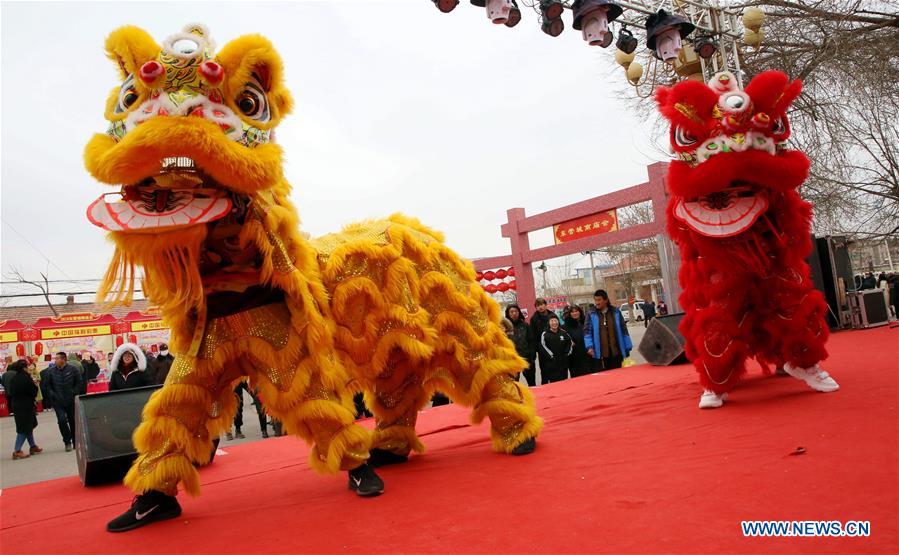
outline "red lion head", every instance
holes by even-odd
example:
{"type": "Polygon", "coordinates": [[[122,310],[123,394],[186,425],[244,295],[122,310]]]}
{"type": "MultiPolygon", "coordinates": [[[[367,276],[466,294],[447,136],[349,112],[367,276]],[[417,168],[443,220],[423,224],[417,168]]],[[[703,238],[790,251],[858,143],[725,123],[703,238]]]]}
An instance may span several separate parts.
{"type": "Polygon", "coordinates": [[[790,82],[784,72],[768,71],[758,75],[741,91],[734,76],[728,72],[718,73],[708,85],[694,81],[686,81],[658,91],[656,98],[660,111],[671,123],[670,144],[678,159],[670,164],[667,184],[672,197],[673,216],[697,232],[707,237],[730,237],[748,230],[767,209],[772,192],[794,190],[806,180],[810,162],[802,152],[786,149],[785,144],[791,132],[785,112],[801,91],[801,81],[790,82]]]}

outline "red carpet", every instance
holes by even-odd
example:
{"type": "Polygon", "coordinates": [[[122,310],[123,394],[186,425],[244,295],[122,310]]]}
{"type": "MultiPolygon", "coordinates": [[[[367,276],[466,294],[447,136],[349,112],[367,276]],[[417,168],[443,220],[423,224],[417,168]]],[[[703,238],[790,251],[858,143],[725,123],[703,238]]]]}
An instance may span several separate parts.
{"type": "Polygon", "coordinates": [[[721,410],[698,411],[698,388],[692,366],[661,368],[642,366],[576,379],[536,390],[546,427],[535,454],[520,459],[490,453],[486,427],[467,426],[467,413],[452,405],[422,413],[418,427],[430,451],[404,465],[381,469],[388,491],[377,499],[360,499],[346,490],[346,475],[320,478],[305,463],[307,448],[293,438],[272,439],[232,448],[201,473],[205,494],[196,500],[182,496],[183,517],[117,536],[104,532],[105,521],[126,508],[131,495],[119,485],[87,490],[73,477],[4,490],[0,499],[0,551],[4,553],[100,553],[477,552],[897,552],[897,387],[899,330],[880,329],[833,334],[827,365],[843,388],[835,394],[816,393],[789,377],[763,377],[755,371],[721,410]],[[869,520],[872,532],[868,538],[743,538],[739,522],[749,520],[869,520]],[[800,446],[806,450],[803,455],[790,455],[800,446]]]}

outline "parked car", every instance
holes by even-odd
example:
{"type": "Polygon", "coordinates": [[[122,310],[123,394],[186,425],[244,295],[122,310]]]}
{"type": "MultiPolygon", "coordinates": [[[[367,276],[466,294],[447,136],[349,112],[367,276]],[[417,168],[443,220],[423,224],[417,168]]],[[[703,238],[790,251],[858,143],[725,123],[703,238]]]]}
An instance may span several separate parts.
{"type": "Polygon", "coordinates": [[[643,306],[646,301],[642,300],[636,300],[633,305],[632,312],[633,317],[638,321],[643,321],[645,318],[645,314],[643,306]]]}
{"type": "Polygon", "coordinates": [[[619,309],[626,323],[630,321],[630,305],[627,303],[623,303],[625,304],[620,305],[619,309]]]}

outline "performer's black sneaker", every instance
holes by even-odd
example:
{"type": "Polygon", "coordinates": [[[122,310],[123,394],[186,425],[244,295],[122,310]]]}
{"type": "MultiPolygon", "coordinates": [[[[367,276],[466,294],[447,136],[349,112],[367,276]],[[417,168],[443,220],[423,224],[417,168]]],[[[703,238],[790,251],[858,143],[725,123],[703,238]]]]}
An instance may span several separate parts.
{"type": "Polygon", "coordinates": [[[107,531],[112,532],[122,532],[134,529],[154,522],[178,517],[181,513],[181,508],[176,498],[154,490],[145,493],[135,497],[130,509],[107,524],[107,531]]]}
{"type": "Polygon", "coordinates": [[[366,497],[380,495],[384,489],[384,483],[369,464],[364,464],[349,471],[349,479],[348,483],[349,489],[353,490],[360,496],[366,497]]]}
{"type": "Polygon", "coordinates": [[[522,455],[526,455],[532,453],[536,448],[536,439],[532,437],[520,444],[512,450],[511,454],[517,456],[522,455]]]}
{"type": "Polygon", "coordinates": [[[370,450],[370,456],[368,460],[368,465],[374,468],[395,464],[404,463],[408,461],[408,456],[399,455],[390,451],[376,448],[370,450]]]}

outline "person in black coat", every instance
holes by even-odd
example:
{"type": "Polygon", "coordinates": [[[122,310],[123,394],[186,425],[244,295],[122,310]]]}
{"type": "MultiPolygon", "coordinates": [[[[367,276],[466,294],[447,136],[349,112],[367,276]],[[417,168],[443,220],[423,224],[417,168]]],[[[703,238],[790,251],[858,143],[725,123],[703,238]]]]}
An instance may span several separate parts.
{"type": "Polygon", "coordinates": [[[163,343],[159,345],[159,354],[152,362],[150,366],[153,379],[156,384],[164,384],[168,374],[174,361],[174,357],[170,352],[167,345],[163,343]]]}
{"type": "Polygon", "coordinates": [[[535,302],[535,313],[531,316],[530,323],[531,336],[534,343],[534,354],[530,360],[531,367],[524,372],[529,386],[537,385],[536,380],[536,372],[535,359],[538,360],[541,368],[542,383],[548,383],[545,377],[548,372],[544,370],[545,360],[546,356],[543,349],[538,345],[543,332],[547,329],[550,316],[552,313],[548,310],[548,306],[546,300],[542,298],[537,298],[535,302]],[[534,383],[528,378],[529,374],[534,376],[534,383]]]}
{"type": "Polygon", "coordinates": [[[46,380],[48,397],[56,414],[58,426],[67,451],[73,450],[75,439],[74,435],[75,423],[75,416],[74,412],[75,398],[81,387],[81,372],[74,366],[68,363],[66,352],[60,352],[56,354],[54,364],[50,366],[46,380]]]}
{"type": "Polygon", "coordinates": [[[86,392],[86,384],[97,379],[100,372],[100,367],[92,355],[89,354],[82,359],[82,365],[84,369],[84,374],[85,384],[84,388],[86,392]]]}
{"type": "Polygon", "coordinates": [[[147,362],[144,354],[136,344],[125,343],[116,350],[111,363],[112,373],[109,386],[110,391],[141,387],[153,385],[153,379],[146,373],[147,362]]]}
{"type": "Polygon", "coordinates": [[[560,325],[558,316],[551,314],[548,320],[548,328],[541,334],[540,347],[544,356],[541,366],[542,379],[543,383],[550,383],[564,380],[568,378],[569,360],[573,347],[573,343],[570,336],[560,325]]]}
{"type": "Polygon", "coordinates": [[[564,319],[564,329],[569,335],[574,344],[569,360],[569,366],[571,377],[573,378],[585,375],[591,373],[593,369],[593,364],[591,359],[586,350],[583,331],[585,320],[584,314],[582,310],[579,306],[575,305],[568,308],[564,319]]]}
{"type": "Polygon", "coordinates": [[[516,304],[510,304],[505,311],[505,317],[512,325],[512,330],[508,335],[515,346],[517,354],[526,360],[531,363],[529,368],[524,370],[525,378],[529,386],[535,385],[535,369],[533,362],[535,357],[534,352],[534,340],[530,326],[526,323],[519,306],[516,304]]]}
{"type": "Polygon", "coordinates": [[[36,411],[35,411],[38,389],[27,369],[27,361],[21,360],[13,363],[8,367],[15,372],[9,380],[9,388],[8,392],[11,403],[11,407],[15,413],[14,419],[16,428],[16,437],[13,455],[14,460],[27,458],[31,455],[42,452],[41,448],[36,445],[33,435],[33,431],[37,424],[36,411]],[[30,449],[28,454],[24,453],[22,448],[27,439],[30,449]]]}

